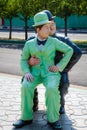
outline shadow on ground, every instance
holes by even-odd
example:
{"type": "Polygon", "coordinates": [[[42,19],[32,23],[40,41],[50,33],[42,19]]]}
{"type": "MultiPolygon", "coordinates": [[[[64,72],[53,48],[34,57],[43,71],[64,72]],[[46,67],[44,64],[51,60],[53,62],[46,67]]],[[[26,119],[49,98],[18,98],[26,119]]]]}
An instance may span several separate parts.
{"type": "MultiPolygon", "coordinates": [[[[52,130],[52,128],[47,124],[47,120],[45,111],[37,111],[39,112],[35,112],[34,115],[34,119],[32,124],[30,125],[24,126],[23,128],[19,128],[17,129],[13,128],[12,130],[52,130]]],[[[73,128],[73,123],[75,122],[72,122],[66,114],[62,114],[60,117],[60,121],[62,126],[62,130],[77,130],[73,128]]]]}

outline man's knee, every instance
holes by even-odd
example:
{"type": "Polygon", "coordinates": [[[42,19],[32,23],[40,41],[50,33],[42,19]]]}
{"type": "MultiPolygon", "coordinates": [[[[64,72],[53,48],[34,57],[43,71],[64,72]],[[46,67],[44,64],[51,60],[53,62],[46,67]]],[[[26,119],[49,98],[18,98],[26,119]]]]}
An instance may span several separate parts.
{"type": "Polygon", "coordinates": [[[25,79],[24,79],[22,83],[22,89],[25,90],[29,90],[33,89],[33,87],[34,85],[25,79]]]}
{"type": "Polygon", "coordinates": [[[47,87],[46,90],[46,95],[50,97],[51,99],[51,97],[55,97],[55,95],[60,95],[60,92],[58,91],[58,87],[56,87],[50,86],[52,87],[47,87]]]}
{"type": "Polygon", "coordinates": [[[23,80],[22,85],[22,89],[24,89],[28,88],[28,84],[27,81],[23,80]]]}
{"type": "Polygon", "coordinates": [[[48,80],[45,84],[47,88],[49,88],[53,89],[58,88],[60,80],[60,78],[59,77],[55,77],[52,79],[48,80]]]}

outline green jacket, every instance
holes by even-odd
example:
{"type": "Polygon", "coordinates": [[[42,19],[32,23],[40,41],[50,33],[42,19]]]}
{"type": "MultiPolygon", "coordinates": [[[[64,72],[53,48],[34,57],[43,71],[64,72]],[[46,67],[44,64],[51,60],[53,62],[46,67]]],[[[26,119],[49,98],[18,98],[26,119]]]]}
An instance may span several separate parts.
{"type": "MultiPolygon", "coordinates": [[[[50,68],[48,67],[54,65],[54,59],[56,50],[57,50],[64,53],[64,56],[63,57],[57,65],[60,71],[61,72],[62,72],[64,68],[65,68],[69,61],[73,53],[73,49],[67,45],[58,40],[59,39],[53,38],[49,36],[44,46],[43,47],[42,51],[39,50],[37,43],[37,37],[33,39],[26,42],[24,47],[23,50],[21,60],[21,68],[23,75],[28,72],[30,72],[35,76],[40,76],[38,75],[45,76],[53,73],[51,72],[50,72],[48,68],[50,68]],[[32,57],[30,56],[35,56],[40,59],[40,64],[31,67],[29,66],[27,60],[28,62],[29,57],[32,57]]],[[[56,73],[58,73],[57,71],[56,73]]]]}

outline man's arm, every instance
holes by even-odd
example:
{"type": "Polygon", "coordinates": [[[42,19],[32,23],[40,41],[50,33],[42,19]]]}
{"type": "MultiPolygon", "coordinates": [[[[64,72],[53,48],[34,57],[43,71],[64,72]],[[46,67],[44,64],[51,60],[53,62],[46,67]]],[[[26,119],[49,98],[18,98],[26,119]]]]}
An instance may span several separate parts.
{"type": "Polygon", "coordinates": [[[30,52],[28,46],[28,42],[26,42],[22,52],[20,63],[21,69],[24,76],[26,74],[24,73],[30,72],[30,70],[29,66],[27,62],[30,56],[30,52]]]}
{"type": "MultiPolygon", "coordinates": [[[[77,63],[80,58],[82,54],[82,52],[80,48],[68,38],[60,35],[56,35],[56,38],[60,40],[61,41],[62,41],[68,45],[73,49],[73,54],[69,62],[65,68],[64,71],[68,71],[67,72],[77,63]]],[[[61,57],[62,54],[59,53],[60,57],[61,57]]],[[[56,60],[57,62],[57,57],[59,56],[56,56],[56,60]]],[[[58,52],[57,53],[58,55],[58,52]]]]}
{"type": "Polygon", "coordinates": [[[67,44],[72,47],[72,48],[74,52],[69,62],[65,68],[64,71],[68,71],[78,62],[82,55],[82,52],[80,48],[68,38],[65,39],[67,44]]]}
{"type": "Polygon", "coordinates": [[[27,80],[32,82],[34,79],[31,73],[30,72],[30,68],[28,64],[28,60],[30,56],[28,45],[28,43],[26,42],[24,47],[23,50],[20,63],[21,67],[21,68],[23,75],[27,80]]]}
{"type": "Polygon", "coordinates": [[[56,50],[62,52],[63,54],[63,56],[62,59],[55,65],[59,68],[60,72],[62,72],[70,60],[70,58],[71,58],[73,53],[73,49],[71,47],[67,45],[63,42],[56,39],[57,40],[56,45],[56,50]]]}

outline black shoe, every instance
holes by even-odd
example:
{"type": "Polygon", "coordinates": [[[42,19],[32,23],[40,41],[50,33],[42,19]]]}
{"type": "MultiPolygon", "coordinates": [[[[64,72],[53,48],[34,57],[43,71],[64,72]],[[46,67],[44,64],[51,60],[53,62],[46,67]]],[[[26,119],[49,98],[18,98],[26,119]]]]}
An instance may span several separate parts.
{"type": "Polygon", "coordinates": [[[16,128],[21,128],[26,125],[28,125],[32,123],[32,120],[26,120],[26,121],[19,119],[21,120],[19,120],[15,123],[13,123],[13,126],[16,128]]]}
{"type": "Polygon", "coordinates": [[[65,112],[65,109],[63,105],[62,107],[61,105],[59,113],[62,114],[66,113],[65,112]]]}
{"type": "Polygon", "coordinates": [[[57,121],[52,123],[48,122],[48,123],[53,129],[54,130],[62,130],[62,128],[59,122],[60,121],[57,121]]]}

